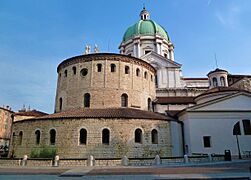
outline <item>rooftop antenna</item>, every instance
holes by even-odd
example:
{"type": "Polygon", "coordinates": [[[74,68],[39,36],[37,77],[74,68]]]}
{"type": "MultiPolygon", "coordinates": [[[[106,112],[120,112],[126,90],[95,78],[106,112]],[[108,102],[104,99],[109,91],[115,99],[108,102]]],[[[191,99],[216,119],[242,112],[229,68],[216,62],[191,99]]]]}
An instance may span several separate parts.
{"type": "Polygon", "coordinates": [[[216,52],[214,55],[215,57],[216,68],[218,68],[218,61],[216,56],[216,52]]]}
{"type": "Polygon", "coordinates": [[[145,11],[145,3],[143,3],[143,8],[145,11]]]}

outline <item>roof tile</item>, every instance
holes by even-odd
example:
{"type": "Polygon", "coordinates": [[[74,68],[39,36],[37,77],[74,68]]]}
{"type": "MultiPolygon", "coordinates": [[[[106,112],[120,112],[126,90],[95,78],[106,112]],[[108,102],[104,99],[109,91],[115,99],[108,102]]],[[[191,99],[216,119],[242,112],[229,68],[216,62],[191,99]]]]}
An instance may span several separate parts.
{"type": "Polygon", "coordinates": [[[77,109],[73,109],[56,113],[44,116],[31,119],[27,119],[30,120],[42,120],[53,119],[74,118],[124,118],[143,119],[164,120],[175,120],[170,117],[168,117],[162,114],[153,112],[136,109],[130,108],[113,108],[99,109],[83,108],[79,108],[77,109]]]}

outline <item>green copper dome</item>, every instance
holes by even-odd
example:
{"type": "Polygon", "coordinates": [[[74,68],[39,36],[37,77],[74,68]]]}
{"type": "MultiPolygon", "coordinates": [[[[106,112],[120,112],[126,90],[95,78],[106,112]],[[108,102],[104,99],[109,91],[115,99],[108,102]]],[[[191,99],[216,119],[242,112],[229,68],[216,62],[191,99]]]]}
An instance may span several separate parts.
{"type": "Polygon", "coordinates": [[[135,24],[129,27],[126,31],[123,37],[123,42],[124,42],[136,36],[143,35],[141,36],[148,35],[153,36],[158,35],[167,40],[168,41],[170,41],[168,34],[163,27],[162,27],[156,23],[152,20],[148,19],[143,20],[141,19],[135,24]]]}

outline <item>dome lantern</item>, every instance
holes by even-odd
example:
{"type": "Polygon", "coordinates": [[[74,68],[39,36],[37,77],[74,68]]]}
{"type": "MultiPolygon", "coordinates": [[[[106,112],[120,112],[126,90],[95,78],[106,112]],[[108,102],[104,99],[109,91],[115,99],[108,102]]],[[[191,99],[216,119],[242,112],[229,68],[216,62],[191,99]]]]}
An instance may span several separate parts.
{"type": "Polygon", "coordinates": [[[142,12],[141,10],[140,14],[141,20],[146,20],[150,19],[150,14],[146,9],[144,5],[142,12]]]}
{"type": "Polygon", "coordinates": [[[211,89],[217,87],[228,87],[228,83],[227,79],[228,73],[227,71],[222,69],[217,68],[214,70],[209,72],[207,75],[209,79],[209,86],[210,84],[209,89],[211,89]]]}

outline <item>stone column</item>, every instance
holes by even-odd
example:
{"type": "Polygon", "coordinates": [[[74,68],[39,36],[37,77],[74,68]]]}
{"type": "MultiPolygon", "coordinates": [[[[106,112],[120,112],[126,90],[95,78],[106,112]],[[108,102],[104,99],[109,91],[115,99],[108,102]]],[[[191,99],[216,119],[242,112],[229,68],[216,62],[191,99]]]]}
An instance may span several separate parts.
{"type": "Polygon", "coordinates": [[[159,54],[162,55],[162,46],[160,42],[159,45],[159,54]]]}
{"type": "Polygon", "coordinates": [[[171,56],[170,58],[171,54],[169,49],[167,52],[167,59],[171,59],[171,56]]]}
{"type": "Polygon", "coordinates": [[[137,46],[137,57],[139,58],[141,55],[140,47],[140,43],[138,41],[137,46]]]}
{"type": "Polygon", "coordinates": [[[227,74],[225,77],[224,75],[225,85],[227,87],[228,87],[227,74]]]}
{"type": "Polygon", "coordinates": [[[160,53],[160,45],[157,41],[156,43],[156,51],[159,55],[160,53]]]}
{"type": "Polygon", "coordinates": [[[174,61],[174,52],[172,48],[171,53],[171,58],[170,59],[174,61]]]}
{"type": "Polygon", "coordinates": [[[135,42],[133,45],[133,56],[136,57],[137,57],[137,44],[135,42]]]}
{"type": "Polygon", "coordinates": [[[217,79],[217,83],[219,88],[221,85],[220,76],[218,74],[217,77],[216,76],[217,79]]]}

